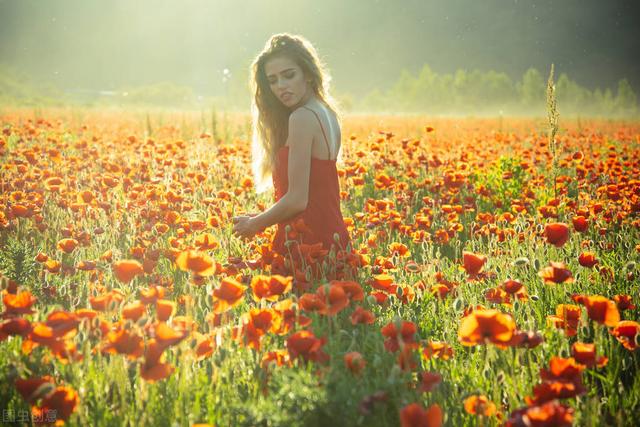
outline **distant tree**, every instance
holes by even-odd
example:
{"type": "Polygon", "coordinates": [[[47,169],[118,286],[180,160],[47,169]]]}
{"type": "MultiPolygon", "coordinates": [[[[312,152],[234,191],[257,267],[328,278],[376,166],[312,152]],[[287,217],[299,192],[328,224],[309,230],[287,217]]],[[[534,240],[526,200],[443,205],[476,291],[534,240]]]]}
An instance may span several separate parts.
{"type": "Polygon", "coordinates": [[[520,87],[520,94],[523,106],[526,108],[539,108],[543,106],[545,101],[545,83],[543,77],[537,69],[534,68],[530,68],[524,73],[520,87]]]}
{"type": "Polygon", "coordinates": [[[617,92],[614,103],[616,112],[618,112],[626,115],[633,114],[637,111],[637,97],[627,79],[623,79],[618,82],[617,92]]]}

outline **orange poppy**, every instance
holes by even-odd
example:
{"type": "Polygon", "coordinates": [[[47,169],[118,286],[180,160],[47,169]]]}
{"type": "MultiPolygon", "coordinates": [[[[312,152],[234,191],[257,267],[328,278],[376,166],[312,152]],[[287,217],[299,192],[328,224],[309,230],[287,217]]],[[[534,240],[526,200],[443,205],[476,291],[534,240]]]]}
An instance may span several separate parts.
{"type": "Polygon", "coordinates": [[[196,273],[201,276],[208,276],[213,275],[216,271],[216,264],[212,258],[208,255],[206,253],[193,250],[189,250],[185,251],[181,251],[175,261],[177,265],[181,270],[196,273]]]}
{"type": "Polygon", "coordinates": [[[318,362],[325,362],[329,360],[329,356],[322,350],[322,346],[326,343],[326,338],[318,339],[311,331],[305,330],[301,330],[288,337],[286,341],[286,346],[289,352],[291,359],[295,359],[301,357],[306,361],[312,360],[318,362]]]}
{"type": "Polygon", "coordinates": [[[578,232],[583,232],[587,230],[589,225],[588,220],[583,216],[580,215],[573,217],[572,222],[574,229],[578,232]]]}
{"type": "Polygon", "coordinates": [[[513,411],[510,416],[505,425],[507,427],[525,426],[548,427],[571,427],[573,424],[573,417],[574,409],[570,407],[560,404],[558,400],[554,400],[538,405],[526,407],[513,411]]]}
{"type": "Polygon", "coordinates": [[[269,301],[277,301],[279,297],[291,290],[293,279],[292,277],[288,276],[287,277],[275,274],[271,276],[259,275],[254,276],[251,281],[251,287],[253,292],[254,300],[259,301],[262,299],[269,301]]]}
{"type": "Polygon", "coordinates": [[[333,280],[328,283],[333,286],[338,286],[342,288],[347,295],[350,301],[362,301],[364,298],[364,292],[361,286],[357,282],[351,281],[345,281],[333,280]]]}
{"type": "Polygon", "coordinates": [[[497,310],[491,309],[475,310],[462,319],[458,333],[458,337],[461,343],[466,346],[471,346],[488,342],[500,345],[505,345],[509,343],[516,329],[515,323],[512,317],[497,310]]]}
{"type": "Polygon", "coordinates": [[[136,300],[136,301],[126,305],[122,308],[122,319],[130,319],[136,321],[145,314],[146,309],[144,305],[140,301],[136,300]]]}
{"type": "Polygon", "coordinates": [[[611,331],[611,333],[627,350],[633,351],[640,347],[640,324],[637,322],[629,320],[623,320],[618,322],[611,331]]]}
{"type": "Polygon", "coordinates": [[[439,341],[429,341],[422,350],[422,353],[426,359],[435,358],[439,358],[443,360],[447,360],[453,357],[453,349],[448,343],[439,341]]]}
{"type": "Polygon", "coordinates": [[[325,308],[320,310],[319,312],[330,316],[334,316],[348,306],[349,302],[349,299],[342,286],[336,285],[324,285],[319,287],[316,293],[321,301],[325,302],[325,308]]]}
{"type": "Polygon", "coordinates": [[[620,320],[620,315],[615,302],[597,294],[596,296],[589,296],[583,299],[582,303],[586,306],[589,318],[599,323],[603,323],[607,326],[615,326],[620,320]]]}
{"type": "Polygon", "coordinates": [[[442,426],[443,418],[443,412],[438,404],[431,405],[428,409],[424,409],[419,403],[413,403],[403,407],[400,411],[400,423],[401,427],[438,427],[442,426]]]}
{"type": "Polygon", "coordinates": [[[221,280],[220,286],[213,291],[213,313],[222,313],[236,306],[241,303],[244,297],[244,292],[248,288],[229,276],[221,280]]]}
{"type": "Polygon", "coordinates": [[[35,311],[30,308],[36,303],[36,299],[29,291],[25,291],[16,294],[6,293],[3,296],[3,302],[5,307],[4,316],[8,317],[11,316],[17,316],[27,314],[33,314],[35,311]]]}
{"type": "Polygon", "coordinates": [[[117,279],[124,283],[128,283],[132,281],[136,276],[144,274],[144,270],[142,264],[136,260],[130,259],[120,260],[113,263],[113,271],[117,279]]]}
{"type": "Polygon", "coordinates": [[[58,240],[57,247],[58,249],[66,253],[71,253],[78,245],[78,241],[74,239],[70,238],[66,238],[59,241],[58,240]]]}
{"type": "Polygon", "coordinates": [[[131,359],[136,359],[142,355],[144,351],[143,340],[137,333],[123,329],[119,329],[108,333],[106,337],[106,341],[101,350],[106,353],[112,353],[125,354],[131,359]]]}
{"type": "Polygon", "coordinates": [[[568,337],[577,335],[577,328],[579,324],[581,315],[581,311],[580,306],[568,304],[559,304],[556,308],[556,314],[554,315],[547,316],[548,322],[559,328],[564,329],[568,337]]]}
{"type": "Polygon", "coordinates": [[[485,396],[483,395],[471,395],[464,400],[464,408],[466,412],[473,415],[482,416],[487,416],[487,417],[496,415],[497,411],[496,405],[485,396]]]}
{"type": "Polygon", "coordinates": [[[475,276],[479,274],[487,260],[486,256],[466,251],[463,251],[463,266],[465,270],[469,276],[475,276]]]}
{"type": "Polygon", "coordinates": [[[561,262],[550,262],[550,266],[542,269],[538,274],[542,278],[546,284],[553,283],[557,284],[564,283],[568,284],[574,282],[571,271],[565,268],[565,264],[561,262]]]}
{"type": "Polygon", "coordinates": [[[165,322],[175,313],[176,309],[176,303],[172,301],[163,299],[158,299],[156,302],[156,316],[158,321],[165,322]]]}
{"type": "Polygon", "coordinates": [[[606,365],[608,361],[608,357],[602,356],[596,358],[596,353],[595,344],[591,344],[579,342],[574,342],[571,348],[572,355],[578,363],[591,367],[593,366],[602,367],[606,365]]]}
{"type": "Polygon", "coordinates": [[[79,401],[78,395],[76,391],[69,387],[63,386],[58,386],[55,390],[43,398],[40,405],[32,407],[32,414],[34,418],[45,420],[49,413],[54,413],[56,421],[61,420],[59,421],[67,420],[75,410],[79,401]]]}
{"type": "Polygon", "coordinates": [[[569,228],[566,223],[556,222],[554,223],[549,223],[545,225],[544,232],[547,242],[557,247],[563,246],[567,241],[569,237],[569,228]]]}

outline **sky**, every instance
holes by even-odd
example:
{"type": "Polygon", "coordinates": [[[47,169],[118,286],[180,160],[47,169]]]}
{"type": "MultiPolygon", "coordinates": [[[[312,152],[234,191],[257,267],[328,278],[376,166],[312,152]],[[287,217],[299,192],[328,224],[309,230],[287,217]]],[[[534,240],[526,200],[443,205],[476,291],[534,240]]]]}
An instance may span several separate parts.
{"type": "Polygon", "coordinates": [[[556,75],[563,73],[587,88],[614,87],[619,79],[627,78],[636,92],[640,92],[640,1],[634,0],[335,0],[155,0],[0,0],[0,64],[36,81],[52,83],[63,89],[110,90],[165,81],[193,87],[196,93],[215,95],[224,91],[223,70],[228,69],[237,84],[245,84],[250,64],[272,34],[287,32],[304,36],[313,43],[331,73],[334,88],[360,97],[375,88],[384,90],[392,86],[403,68],[415,74],[427,63],[437,73],[453,73],[458,69],[506,72],[513,79],[519,79],[527,68],[536,67],[546,76],[551,63],[555,63],[556,75]]]}

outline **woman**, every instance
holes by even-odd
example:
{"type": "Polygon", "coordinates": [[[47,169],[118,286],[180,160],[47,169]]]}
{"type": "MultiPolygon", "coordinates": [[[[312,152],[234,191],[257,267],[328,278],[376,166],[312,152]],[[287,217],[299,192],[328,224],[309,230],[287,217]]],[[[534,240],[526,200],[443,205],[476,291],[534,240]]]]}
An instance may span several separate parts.
{"type": "Polygon", "coordinates": [[[290,273],[304,271],[311,264],[313,276],[319,277],[321,261],[332,252],[341,260],[350,246],[350,240],[340,209],[340,194],[336,161],[340,148],[341,133],[339,119],[328,92],[329,77],[324,71],[313,46],[303,37],[286,34],[272,36],[252,65],[251,87],[255,94],[252,104],[253,122],[253,168],[257,191],[262,192],[270,174],[275,191],[275,204],[260,214],[234,217],[233,233],[244,238],[250,238],[267,227],[278,224],[272,243],[272,251],[289,261],[290,273]]]}

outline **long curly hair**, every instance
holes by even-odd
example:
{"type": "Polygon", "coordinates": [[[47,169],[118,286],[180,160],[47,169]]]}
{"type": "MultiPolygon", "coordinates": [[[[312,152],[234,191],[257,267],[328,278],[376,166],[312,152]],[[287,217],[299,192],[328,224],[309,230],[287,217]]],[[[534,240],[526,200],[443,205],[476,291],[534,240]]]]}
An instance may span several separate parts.
{"type": "Polygon", "coordinates": [[[263,49],[251,64],[250,80],[249,84],[254,95],[251,105],[252,125],[252,170],[257,193],[260,193],[268,189],[278,150],[285,143],[288,136],[288,119],[291,112],[272,92],[265,71],[265,64],[274,57],[285,57],[295,62],[301,69],[317,97],[330,109],[335,113],[341,123],[339,107],[336,101],[329,93],[329,85],[331,78],[312,44],[302,36],[284,33],[274,35],[268,40],[263,49]]]}

